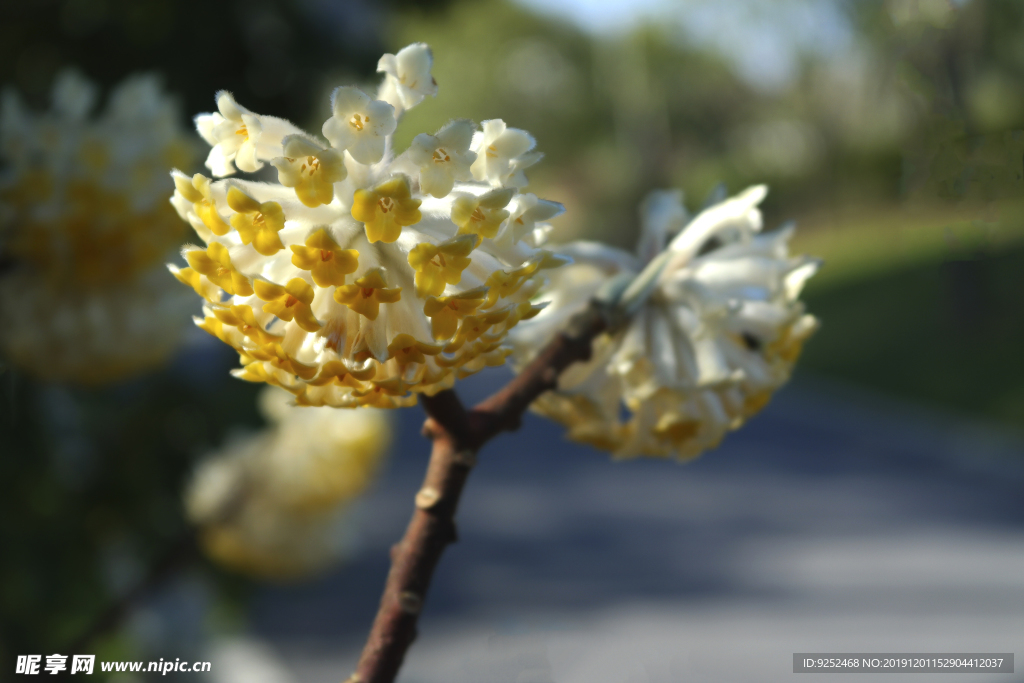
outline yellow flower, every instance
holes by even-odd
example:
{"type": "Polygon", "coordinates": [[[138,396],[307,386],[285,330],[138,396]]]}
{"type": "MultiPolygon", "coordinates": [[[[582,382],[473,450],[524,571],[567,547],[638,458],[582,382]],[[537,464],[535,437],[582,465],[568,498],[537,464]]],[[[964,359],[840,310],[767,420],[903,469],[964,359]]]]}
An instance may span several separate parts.
{"type": "Polygon", "coordinates": [[[227,204],[237,213],[231,217],[231,225],[237,230],[243,244],[252,243],[257,252],[265,256],[270,256],[284,248],[277,233],[284,227],[285,218],[281,205],[276,202],[259,202],[232,185],[227,192],[227,204]]]}
{"type": "Polygon", "coordinates": [[[197,327],[205,331],[233,348],[237,351],[241,351],[242,344],[244,335],[235,327],[231,325],[227,325],[217,318],[211,315],[207,315],[203,320],[197,320],[197,327]]]}
{"type": "Polygon", "coordinates": [[[476,235],[480,238],[495,238],[501,223],[509,217],[509,212],[505,209],[514,194],[515,190],[510,188],[492,190],[479,196],[465,195],[457,197],[453,203],[451,216],[452,220],[459,228],[459,234],[471,234],[476,235]]]}
{"type": "Polygon", "coordinates": [[[424,363],[427,355],[438,355],[442,349],[441,345],[430,344],[418,341],[410,335],[402,333],[396,336],[388,347],[389,357],[395,359],[402,366],[412,363],[424,363]]]}
{"type": "Polygon", "coordinates": [[[327,228],[321,228],[309,236],[305,242],[305,246],[293,245],[289,248],[293,251],[292,263],[297,267],[311,272],[315,284],[320,287],[344,285],[346,275],[353,273],[357,269],[359,252],[353,249],[343,250],[332,238],[327,228]]]}
{"type": "Polygon", "coordinates": [[[267,303],[263,306],[263,310],[285,321],[294,320],[304,330],[311,332],[319,331],[321,325],[312,314],[311,307],[315,294],[313,289],[303,278],[292,278],[285,287],[263,280],[255,280],[253,284],[256,296],[267,303]]]}
{"type": "Polygon", "coordinates": [[[521,266],[509,272],[502,270],[496,271],[490,275],[485,284],[490,288],[483,308],[491,308],[499,299],[510,297],[517,293],[523,294],[520,291],[524,284],[535,274],[541,270],[559,267],[568,262],[567,258],[543,250],[521,266]]]}
{"type": "MultiPolygon", "coordinates": [[[[232,266],[228,249],[219,243],[213,242],[206,250],[196,249],[185,251],[184,256],[192,270],[206,276],[208,280],[232,295],[249,296],[253,294],[253,289],[249,280],[232,266]]],[[[184,269],[180,272],[184,273],[190,269],[184,269]]]]}
{"type": "Polygon", "coordinates": [[[375,383],[371,388],[364,390],[354,390],[351,395],[358,401],[358,405],[387,409],[406,407],[416,404],[416,395],[409,394],[409,386],[397,380],[375,383]]]}
{"type": "Polygon", "coordinates": [[[220,216],[211,194],[210,179],[197,172],[190,180],[186,175],[174,172],[172,176],[176,189],[185,199],[193,204],[193,209],[204,225],[217,236],[224,236],[230,231],[230,227],[220,216]]]}
{"type": "MultiPolygon", "coordinates": [[[[179,251],[187,235],[174,210],[206,200],[188,176],[182,176],[193,202],[178,195],[176,206],[167,202],[174,187],[165,176],[169,160],[187,169],[196,161],[191,137],[180,128],[173,97],[165,93],[154,75],[136,75],[125,80],[104,97],[105,106],[96,112],[97,87],[69,68],[55,77],[48,111],[36,111],[24,105],[15,90],[4,89],[0,116],[0,258],[6,266],[0,276],[0,317],[5,321],[0,336],[0,354],[6,366],[51,382],[98,384],[115,381],[160,364],[182,339],[195,298],[163,273],[163,263],[179,251]]],[[[219,298],[220,290],[201,275],[188,269],[179,276],[205,298],[219,298]]],[[[195,215],[191,221],[204,235],[213,236],[195,215]]]]}
{"type": "Polygon", "coordinates": [[[167,267],[175,278],[181,282],[193,288],[193,290],[207,301],[217,303],[221,301],[222,290],[215,284],[190,267],[182,268],[172,264],[167,267]]]}
{"type": "Polygon", "coordinates": [[[372,366],[362,370],[353,370],[340,361],[329,361],[323,365],[315,379],[308,381],[312,386],[322,386],[332,383],[336,383],[355,388],[363,388],[363,383],[373,378],[376,372],[376,368],[372,366]]]}
{"type": "Polygon", "coordinates": [[[309,207],[314,207],[332,202],[334,195],[333,183],[346,179],[347,173],[340,152],[330,148],[322,148],[311,141],[299,135],[291,135],[283,139],[284,156],[275,158],[271,163],[277,168],[279,181],[283,186],[295,188],[296,194],[302,203],[309,207]]]}
{"type": "Polygon", "coordinates": [[[374,401],[368,404],[377,407],[389,407],[387,403],[394,403],[394,399],[400,399],[409,397],[410,384],[397,377],[391,379],[375,381],[371,383],[370,387],[364,390],[358,390],[352,393],[358,396],[378,396],[374,401]],[[389,397],[386,402],[380,399],[384,397],[389,397]]]}
{"type": "Polygon", "coordinates": [[[419,208],[421,200],[412,198],[408,179],[404,176],[399,176],[377,186],[371,190],[360,189],[355,192],[351,213],[353,218],[364,223],[367,239],[372,243],[380,241],[387,243],[395,242],[401,234],[402,227],[418,223],[422,217],[419,208]]]}
{"type": "Polygon", "coordinates": [[[369,271],[351,285],[340,286],[336,288],[334,296],[337,302],[347,306],[370,320],[376,320],[379,314],[379,306],[383,303],[395,303],[401,299],[401,288],[388,288],[384,278],[382,268],[376,268],[369,271]]]}
{"type": "Polygon", "coordinates": [[[437,245],[426,242],[419,244],[409,252],[408,261],[416,272],[415,279],[417,294],[421,297],[441,295],[447,284],[457,284],[461,281],[462,273],[471,263],[469,255],[476,246],[476,238],[468,235],[450,239],[437,245]]]}
{"type": "Polygon", "coordinates": [[[387,413],[375,410],[344,411],[294,406],[289,392],[268,388],[259,394],[260,409],[270,426],[253,435],[236,440],[199,463],[183,497],[189,520],[197,526],[202,548],[214,561],[236,571],[268,578],[295,578],[322,571],[343,558],[350,550],[344,535],[338,536],[338,525],[344,521],[352,503],[372,484],[385,458],[393,432],[387,413]]]}
{"type": "Polygon", "coordinates": [[[231,306],[213,309],[214,316],[222,323],[236,328],[244,335],[248,337],[261,346],[281,341],[283,337],[268,333],[256,319],[251,306],[245,305],[235,305],[231,306]]]}
{"type": "Polygon", "coordinates": [[[465,316],[451,345],[460,346],[466,342],[471,342],[477,340],[495,325],[505,320],[512,312],[512,306],[477,314],[465,316]]]}
{"type": "MultiPolygon", "coordinates": [[[[252,361],[257,361],[269,362],[274,367],[296,376],[305,381],[312,380],[318,373],[318,367],[301,363],[286,352],[280,342],[272,342],[262,346],[250,349],[246,349],[244,355],[249,356],[252,361]]],[[[266,376],[266,370],[255,362],[251,362],[245,369],[246,373],[240,375],[244,380],[251,381],[276,383],[266,376]],[[253,368],[253,375],[247,374],[253,368]]]]}
{"type": "Polygon", "coordinates": [[[487,294],[487,287],[480,287],[465,292],[445,297],[439,297],[429,296],[424,305],[424,314],[431,318],[431,327],[433,336],[437,339],[448,339],[455,335],[461,320],[476,310],[482,305],[487,294]]]}

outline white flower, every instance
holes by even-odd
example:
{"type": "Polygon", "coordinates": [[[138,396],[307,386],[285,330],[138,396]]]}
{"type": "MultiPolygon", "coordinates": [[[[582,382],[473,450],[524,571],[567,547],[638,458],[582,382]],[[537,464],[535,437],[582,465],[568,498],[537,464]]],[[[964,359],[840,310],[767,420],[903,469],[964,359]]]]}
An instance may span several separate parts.
{"type": "Polygon", "coordinates": [[[396,54],[384,54],[379,61],[377,71],[387,74],[381,87],[378,98],[393,105],[397,112],[410,109],[418,104],[427,96],[435,97],[437,93],[437,84],[431,73],[433,58],[430,48],[424,43],[416,43],[405,47],[396,54]]]}
{"type": "Polygon", "coordinates": [[[192,287],[207,303],[198,325],[236,349],[244,367],[234,372],[240,378],[282,386],[304,405],[397,407],[414,403],[418,393],[433,394],[489,364],[500,365],[510,351],[503,341],[510,328],[540,310],[528,300],[550,270],[564,261],[541,249],[544,230],[508,229],[503,240],[493,240],[509,217],[506,206],[517,206],[524,225],[554,215],[556,205],[518,196],[515,188],[497,189],[470,179],[472,122],[456,120],[433,135],[420,136],[411,149],[396,158],[388,151],[396,124],[390,103],[374,101],[355,88],[335,89],[333,116],[322,127],[332,146],[325,149],[304,133],[273,141],[282,152],[273,162],[279,172],[279,184],[175,175],[174,205],[207,246],[186,248],[187,268],[171,267],[177,278],[192,287]]]}
{"type": "Polygon", "coordinates": [[[356,87],[337,87],[332,94],[332,105],[333,115],[323,126],[323,134],[337,150],[347,150],[356,161],[363,164],[372,164],[380,161],[384,154],[386,138],[393,133],[397,125],[394,109],[391,104],[378,100],[372,100],[356,87]]]}
{"type": "Polygon", "coordinates": [[[0,184],[0,251],[7,267],[0,275],[0,312],[5,322],[0,338],[0,354],[27,372],[49,380],[94,383],[113,381],[159,364],[178,346],[184,334],[180,319],[196,307],[162,269],[161,263],[179,248],[187,233],[166,201],[172,189],[165,176],[167,162],[190,166],[196,154],[190,139],[179,127],[176,106],[152,76],[134,76],[117,87],[99,116],[89,116],[97,95],[94,86],[73,72],[65,72],[56,79],[51,112],[37,114],[22,106],[13,92],[6,92],[0,119],[0,165],[5,169],[0,184]],[[131,113],[123,106],[129,98],[135,106],[131,113]]]}
{"type": "Polygon", "coordinates": [[[612,451],[618,457],[645,455],[692,457],[718,443],[728,430],[736,428],[765,405],[774,390],[787,380],[804,341],[815,329],[816,320],[805,313],[797,297],[803,284],[819,266],[814,260],[787,255],[788,228],[761,235],[761,216],[757,206],[766,193],[760,185],[705,210],[682,228],[686,217],[678,193],[656,193],[645,202],[643,228],[637,255],[594,243],[576,242],[560,250],[574,259],[574,264],[555,272],[543,294],[552,298],[549,306],[533,320],[518,327],[511,337],[521,366],[577,312],[583,309],[600,287],[615,275],[635,276],[668,245],[667,265],[654,282],[650,296],[623,329],[597,337],[590,362],[573,364],[560,378],[557,390],[540,396],[533,409],[568,426],[570,438],[612,451]],[[623,405],[630,417],[622,418],[623,405]]]}
{"type": "Polygon", "coordinates": [[[67,69],[58,74],[55,80],[53,88],[53,107],[55,112],[63,118],[78,122],[85,119],[94,106],[97,99],[97,87],[77,71],[72,69],[67,69]]]}
{"type": "Polygon", "coordinates": [[[434,135],[422,134],[417,135],[405,155],[418,171],[420,186],[423,192],[438,198],[444,197],[450,193],[456,181],[465,181],[472,180],[471,166],[477,155],[469,150],[474,130],[474,124],[468,120],[462,119],[450,122],[439,130],[434,135]]]}
{"type": "Polygon", "coordinates": [[[271,426],[254,435],[236,441],[199,464],[184,496],[188,519],[198,526],[203,547],[214,560],[238,571],[270,578],[293,578],[321,571],[343,557],[349,548],[346,531],[351,505],[373,481],[387,453],[392,427],[386,413],[370,409],[342,413],[328,408],[298,408],[290,405],[290,395],[270,387],[260,394],[261,410],[271,426]]]}
{"type": "Polygon", "coordinates": [[[479,181],[485,181],[496,187],[510,186],[520,188],[527,186],[527,181],[523,171],[537,162],[543,157],[543,153],[532,151],[536,141],[524,130],[513,128],[508,128],[502,119],[495,119],[482,122],[482,130],[473,137],[472,149],[478,155],[472,166],[473,177],[479,181]]]}
{"type": "Polygon", "coordinates": [[[516,196],[510,209],[510,216],[503,233],[498,236],[499,241],[504,239],[513,243],[523,240],[544,242],[551,226],[544,222],[564,213],[564,208],[560,203],[540,199],[532,193],[524,193],[516,196]]]}
{"type": "Polygon", "coordinates": [[[262,168],[264,162],[283,155],[281,139],[288,135],[302,132],[287,120],[255,114],[237,103],[230,92],[221,91],[215,96],[219,112],[198,115],[195,120],[197,130],[206,142],[213,146],[205,163],[215,176],[220,177],[235,174],[235,167],[244,172],[254,172],[262,168]]]}

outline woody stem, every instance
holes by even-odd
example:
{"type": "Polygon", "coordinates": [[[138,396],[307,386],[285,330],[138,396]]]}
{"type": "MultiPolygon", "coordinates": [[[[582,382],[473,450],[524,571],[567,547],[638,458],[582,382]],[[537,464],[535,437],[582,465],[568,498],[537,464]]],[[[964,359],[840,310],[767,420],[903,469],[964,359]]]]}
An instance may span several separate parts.
{"type": "Polygon", "coordinates": [[[503,431],[517,429],[528,406],[544,392],[554,388],[562,371],[575,362],[590,359],[592,340],[607,328],[607,314],[594,303],[571,320],[565,331],[556,336],[522,372],[499,391],[470,410],[465,409],[454,392],[449,390],[421,399],[428,416],[422,432],[434,442],[424,482],[415,498],[415,509],[404,536],[391,550],[392,563],[379,608],[355,673],[349,678],[349,683],[390,683],[395,680],[406,653],[416,636],[418,619],[436,566],[447,545],[456,540],[455,514],[462,491],[480,447],[503,431]]]}

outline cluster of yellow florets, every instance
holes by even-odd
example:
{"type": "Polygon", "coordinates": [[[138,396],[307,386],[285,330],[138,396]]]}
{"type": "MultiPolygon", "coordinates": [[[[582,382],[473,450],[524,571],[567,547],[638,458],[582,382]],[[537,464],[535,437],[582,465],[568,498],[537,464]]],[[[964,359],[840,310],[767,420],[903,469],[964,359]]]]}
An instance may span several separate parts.
{"type": "Polygon", "coordinates": [[[0,121],[0,309],[5,323],[0,336],[0,349],[5,357],[28,372],[49,379],[97,382],[112,380],[161,361],[182,337],[181,319],[192,307],[162,270],[161,264],[187,237],[166,199],[170,191],[164,172],[169,165],[189,166],[196,151],[178,123],[178,109],[153,76],[131,77],[112,92],[106,107],[98,117],[89,117],[97,96],[94,86],[73,72],[64,72],[55,84],[51,111],[41,114],[27,110],[13,91],[4,91],[0,121]]]}
{"type": "Polygon", "coordinates": [[[271,425],[259,433],[238,440],[201,462],[185,494],[186,512],[191,522],[197,525],[204,550],[214,560],[237,571],[268,578],[289,578],[307,575],[326,568],[346,555],[351,534],[349,507],[371,484],[387,453],[391,431],[387,412],[371,410],[356,413],[325,408],[298,408],[290,405],[290,395],[270,386],[260,395],[260,409],[271,425]]]}
{"type": "Polygon", "coordinates": [[[469,120],[454,120],[432,135],[418,134],[409,149],[396,156],[390,147],[400,113],[436,92],[428,46],[417,43],[379,61],[385,80],[375,100],[354,87],[338,87],[332,97],[333,116],[321,128],[326,143],[281,119],[250,113],[225,92],[217,97],[219,112],[197,117],[197,128],[212,147],[207,164],[216,176],[259,171],[267,162],[277,170],[277,184],[176,174],[174,205],[207,245],[185,249],[186,267],[171,270],[206,300],[205,315],[196,324],[238,350],[243,367],[234,373],[244,379],[277,385],[291,392],[299,405],[396,407],[415,404],[417,393],[433,394],[488,365],[502,365],[510,351],[503,342],[510,328],[541,310],[528,300],[543,282],[542,272],[563,262],[539,247],[548,231],[544,221],[561,212],[561,206],[521,191],[526,184],[523,169],[539,160],[532,137],[497,120],[484,122],[481,131],[469,120]]]}

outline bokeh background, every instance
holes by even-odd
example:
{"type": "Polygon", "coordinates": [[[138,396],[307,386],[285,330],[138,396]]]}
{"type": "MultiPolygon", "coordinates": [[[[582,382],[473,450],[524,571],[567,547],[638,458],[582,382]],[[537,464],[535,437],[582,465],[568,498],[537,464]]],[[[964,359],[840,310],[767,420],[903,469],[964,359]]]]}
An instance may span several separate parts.
{"type": "MultiPolygon", "coordinates": [[[[43,109],[58,70],[72,65],[107,89],[132,73],[156,70],[180,103],[181,121],[213,108],[214,91],[228,88],[244,106],[317,130],[328,114],[329,90],[342,83],[374,84],[377,58],[416,40],[432,44],[440,94],[402,119],[398,147],[454,118],[499,119],[532,132],[546,157],[530,174],[532,192],[566,204],[552,239],[596,238],[630,249],[638,231],[637,203],[651,188],[681,187],[692,210],[721,182],[733,191],[764,181],[772,190],[763,207],[768,228],[796,220],[794,250],[822,257],[826,265],[806,288],[807,307],[824,322],[800,363],[795,387],[745,431],[693,465],[606,463],[602,454],[562,444],[555,429],[535,423],[484,457],[511,458],[525,445],[538,450],[519,470],[480,473],[493,497],[466,501],[505,526],[545,509],[538,482],[588,481],[586,491],[616,500],[566,527],[524,521],[518,542],[487,546],[488,527],[462,545],[478,542],[487,561],[478,572],[460,547],[440,567],[454,576],[427,605],[458,635],[461,615],[538,601],[541,547],[563,558],[553,573],[579,579],[553,589],[570,615],[624,596],[741,596],[715,558],[735,541],[772,537],[756,525],[725,526],[708,510],[735,509],[775,477],[825,471],[834,487],[876,476],[887,483],[852,498],[837,520],[861,519],[864,535],[919,516],[937,529],[987,524],[1000,533],[977,557],[994,571],[992,602],[1021,611],[1023,588],[1001,569],[1020,566],[1024,509],[1014,491],[1024,457],[1017,441],[1024,414],[1024,5],[1014,0],[783,0],[772,4],[741,0],[497,0],[414,2],[38,0],[0,3],[0,82],[43,109]],[[625,502],[661,480],[680,488],[650,496],[659,525],[648,545],[675,544],[684,560],[661,565],[642,548],[616,545],[643,516],[625,502]],[[865,516],[865,500],[879,501],[890,484],[894,501],[917,490],[923,507],[865,516]],[[707,480],[722,489],[705,507],[674,508],[683,496],[708,496],[707,480]],[[537,496],[502,498],[503,477],[537,496]],[[520,600],[493,597],[522,588],[520,600]]],[[[2,677],[17,653],[58,651],[131,587],[186,529],[180,494],[196,460],[240,432],[260,428],[254,387],[228,377],[236,360],[229,349],[198,331],[164,368],[103,388],[41,382],[10,365],[3,367],[0,418],[0,596],[2,677]]],[[[386,570],[386,542],[398,534],[427,449],[414,433],[419,409],[410,409],[386,476],[360,518],[367,540],[352,562],[309,584],[274,590],[197,560],[93,646],[100,658],[201,657],[219,639],[244,636],[265,644],[235,655],[237,661],[264,661],[266,643],[307,643],[317,652],[266,664],[269,676],[343,678],[346,672],[297,666],[358,647],[386,570]]],[[[507,626],[514,652],[510,670],[545,670],[530,653],[545,647],[528,620],[507,626]]],[[[788,512],[792,539],[836,530],[800,526],[828,506],[826,495],[788,512]]],[[[439,639],[434,650],[474,661],[472,646],[439,639]]],[[[857,552],[847,548],[817,568],[830,576],[857,552]]],[[[503,379],[499,372],[477,379],[466,391],[482,393],[503,379]]]]}

